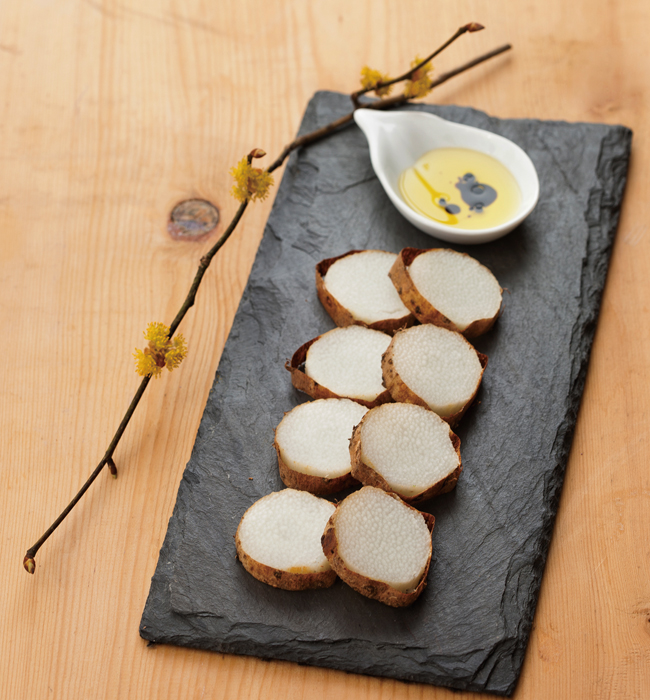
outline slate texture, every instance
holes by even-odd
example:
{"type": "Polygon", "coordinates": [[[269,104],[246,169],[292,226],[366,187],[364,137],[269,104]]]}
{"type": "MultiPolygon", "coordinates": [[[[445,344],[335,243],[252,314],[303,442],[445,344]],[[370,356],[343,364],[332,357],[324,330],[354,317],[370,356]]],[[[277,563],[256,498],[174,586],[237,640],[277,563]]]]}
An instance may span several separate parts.
{"type": "MultiPolygon", "coordinates": [[[[414,229],[392,206],[373,173],[364,134],[354,125],[292,156],[286,170],[204,412],[191,459],[186,468],[141,623],[140,634],[150,641],[279,659],[444,686],[509,695],[514,690],[527,645],[579,405],[625,183],[631,143],[631,130],[620,126],[498,119],[466,107],[409,106],[512,138],[529,153],[540,175],[541,198],[533,214],[516,231],[493,243],[463,248],[439,242],[414,229]],[[479,395],[458,429],[464,469],[455,491],[430,502],[427,509],[436,516],[429,585],[413,607],[397,610],[359,596],[340,581],[326,591],[291,593],[270,588],[249,576],[235,558],[234,534],[242,514],[257,499],[282,487],[272,446],[273,430],[286,411],[307,398],[293,389],[284,363],[300,344],[334,326],[315,296],[314,267],[319,260],[361,247],[398,251],[403,247],[450,247],[468,252],[490,268],[505,289],[503,314],[492,331],[475,343],[490,358],[479,395]]],[[[350,110],[348,97],[322,91],[310,101],[300,130],[304,134],[350,110]]]]}

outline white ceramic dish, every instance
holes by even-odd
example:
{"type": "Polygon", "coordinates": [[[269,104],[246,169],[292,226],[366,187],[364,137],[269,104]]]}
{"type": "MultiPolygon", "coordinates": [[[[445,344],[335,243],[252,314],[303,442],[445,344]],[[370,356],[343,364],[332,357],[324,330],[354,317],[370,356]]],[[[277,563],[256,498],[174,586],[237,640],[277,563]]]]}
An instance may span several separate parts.
{"type": "Polygon", "coordinates": [[[355,121],[367,137],[373,168],[386,193],[400,213],[416,227],[428,234],[449,242],[464,244],[474,244],[488,242],[504,236],[517,226],[532,212],[539,198],[539,182],[536,170],[528,155],[518,146],[508,139],[484,130],[451,122],[425,112],[395,111],[383,111],[367,109],[357,109],[354,113],[355,121]],[[406,203],[400,193],[398,183],[400,174],[428,151],[446,147],[455,147],[471,149],[488,154],[505,165],[515,178],[520,187],[522,198],[519,209],[511,219],[496,227],[470,230],[447,226],[419,214],[406,203]]]}

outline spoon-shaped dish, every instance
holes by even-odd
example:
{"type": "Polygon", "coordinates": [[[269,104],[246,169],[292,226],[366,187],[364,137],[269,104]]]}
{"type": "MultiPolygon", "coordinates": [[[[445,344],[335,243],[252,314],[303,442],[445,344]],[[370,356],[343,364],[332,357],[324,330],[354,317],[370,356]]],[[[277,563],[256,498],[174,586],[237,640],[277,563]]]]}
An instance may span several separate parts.
{"type": "Polygon", "coordinates": [[[449,242],[464,244],[474,244],[488,242],[503,236],[520,224],[533,210],[539,198],[539,182],[536,170],[528,155],[518,146],[508,139],[481,129],[448,121],[425,112],[397,111],[386,112],[368,109],[357,109],[354,113],[354,120],[367,137],[373,168],[386,193],[400,213],[416,227],[428,234],[449,242]],[[449,226],[435,221],[417,212],[406,203],[400,192],[399,179],[402,172],[413,164],[424,154],[435,149],[449,147],[470,149],[484,153],[498,160],[511,172],[518,184],[521,192],[521,203],[514,216],[500,225],[490,228],[469,230],[449,226]]]}

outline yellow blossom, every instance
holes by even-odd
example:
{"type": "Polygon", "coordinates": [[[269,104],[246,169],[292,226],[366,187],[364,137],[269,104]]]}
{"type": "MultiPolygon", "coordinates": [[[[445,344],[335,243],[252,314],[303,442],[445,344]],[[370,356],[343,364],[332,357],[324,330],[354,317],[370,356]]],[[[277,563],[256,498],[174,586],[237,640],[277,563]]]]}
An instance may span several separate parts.
{"type": "Polygon", "coordinates": [[[156,377],[160,376],[164,367],[171,371],[180,365],[187,353],[187,347],[184,337],[180,334],[169,340],[170,328],[161,323],[150,323],[144,333],[145,339],[149,341],[144,350],[136,349],[133,355],[136,361],[136,372],[141,376],[151,376],[156,377]]]}
{"type": "MultiPolygon", "coordinates": [[[[411,79],[406,82],[404,93],[407,98],[415,98],[424,97],[431,89],[431,79],[429,75],[433,68],[430,62],[427,63],[413,72],[411,79]]],[[[413,68],[419,64],[422,59],[416,56],[410,67],[413,68]]]]}
{"type": "Polygon", "coordinates": [[[361,85],[364,90],[370,90],[374,88],[375,94],[381,97],[390,93],[392,86],[386,86],[378,88],[374,87],[380,83],[387,82],[392,79],[387,75],[382,74],[378,71],[371,69],[367,66],[364,66],[361,70],[361,85]]]}
{"type": "Polygon", "coordinates": [[[230,173],[234,179],[235,183],[231,191],[234,197],[243,203],[246,199],[254,200],[263,200],[267,197],[270,188],[274,183],[273,177],[268,171],[253,167],[248,161],[248,157],[244,157],[235,167],[231,168],[230,173]]]}

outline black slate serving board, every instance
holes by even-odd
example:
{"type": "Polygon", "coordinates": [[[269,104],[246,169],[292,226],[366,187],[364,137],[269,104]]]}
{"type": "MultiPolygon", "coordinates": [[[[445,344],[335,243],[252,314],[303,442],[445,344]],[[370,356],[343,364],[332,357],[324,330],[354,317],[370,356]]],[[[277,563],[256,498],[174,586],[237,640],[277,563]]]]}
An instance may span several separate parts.
{"type": "MultiPolygon", "coordinates": [[[[151,641],[293,661],[356,672],[507,695],[515,689],[529,635],[580,400],[625,183],[631,143],[631,130],[620,126],[497,119],[467,107],[408,106],[493,131],[514,140],[528,152],[540,175],[541,198],[533,214],[516,231],[493,243],[464,248],[438,242],[413,228],[393,208],[373,173],[364,136],[355,125],[291,156],[206,406],[190,462],[186,468],[141,622],[140,635],[151,641]],[[314,267],[319,260],[353,249],[376,248],[397,252],[404,246],[428,248],[443,246],[467,251],[491,269],[506,291],[503,314],[492,331],[474,344],[490,358],[477,400],[458,427],[464,470],[454,492],[430,501],[427,510],[436,516],[429,585],[413,607],[396,610],[360,596],[339,581],[329,590],[292,593],[270,588],[249,576],[235,558],[234,535],[242,514],[257,499],[282,487],[272,446],[274,428],[286,411],[307,398],[293,389],[284,363],[300,344],[334,326],[315,296],[314,267]]],[[[347,96],[321,91],[309,102],[300,133],[311,131],[350,110],[347,96]]]]}

